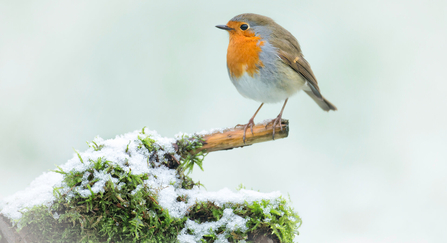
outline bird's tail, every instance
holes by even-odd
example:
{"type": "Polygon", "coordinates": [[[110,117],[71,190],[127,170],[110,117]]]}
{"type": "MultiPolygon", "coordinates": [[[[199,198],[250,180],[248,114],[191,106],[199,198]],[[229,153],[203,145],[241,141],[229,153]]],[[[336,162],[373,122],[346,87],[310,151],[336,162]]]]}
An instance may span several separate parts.
{"type": "Polygon", "coordinates": [[[327,100],[322,96],[321,97],[321,98],[316,96],[313,92],[309,90],[310,91],[304,90],[324,111],[334,110],[334,111],[338,109],[332,104],[332,103],[327,100]]]}

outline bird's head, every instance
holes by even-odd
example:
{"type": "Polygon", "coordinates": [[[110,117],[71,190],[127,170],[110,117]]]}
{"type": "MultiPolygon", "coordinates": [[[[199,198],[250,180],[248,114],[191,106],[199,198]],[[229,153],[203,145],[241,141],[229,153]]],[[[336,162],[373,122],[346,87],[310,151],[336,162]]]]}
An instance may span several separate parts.
{"type": "Polygon", "coordinates": [[[220,29],[226,30],[230,33],[230,37],[249,37],[258,36],[263,38],[267,38],[270,36],[273,25],[277,25],[272,19],[265,16],[249,13],[245,13],[247,14],[242,14],[238,15],[233,18],[225,25],[217,25],[216,27],[220,29]]]}

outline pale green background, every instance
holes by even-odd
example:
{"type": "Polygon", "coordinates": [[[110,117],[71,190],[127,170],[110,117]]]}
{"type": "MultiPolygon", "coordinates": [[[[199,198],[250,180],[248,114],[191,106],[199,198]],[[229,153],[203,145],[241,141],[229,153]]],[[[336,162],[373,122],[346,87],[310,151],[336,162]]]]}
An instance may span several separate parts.
{"type": "MultiPolygon", "coordinates": [[[[239,184],[264,192],[279,190],[285,195],[289,193],[295,208],[304,219],[298,240],[304,242],[447,242],[447,100],[445,96],[447,87],[447,1],[331,1],[121,1],[32,1],[0,0],[0,199],[25,188],[34,178],[71,158],[74,148],[84,151],[87,147],[85,142],[98,135],[105,139],[146,126],[169,138],[180,131],[189,133],[217,127],[224,127],[247,122],[259,104],[240,96],[229,80],[225,65],[228,34],[214,27],[241,13],[252,12],[270,16],[296,36],[319,81],[322,93],[340,109],[336,112],[325,113],[303,93],[291,98],[283,116],[291,121],[289,138],[225,152],[212,153],[204,160],[205,173],[197,169],[192,176],[214,191],[226,187],[234,189],[239,184]]],[[[264,106],[256,121],[274,117],[280,112],[281,104],[264,106]]]]}

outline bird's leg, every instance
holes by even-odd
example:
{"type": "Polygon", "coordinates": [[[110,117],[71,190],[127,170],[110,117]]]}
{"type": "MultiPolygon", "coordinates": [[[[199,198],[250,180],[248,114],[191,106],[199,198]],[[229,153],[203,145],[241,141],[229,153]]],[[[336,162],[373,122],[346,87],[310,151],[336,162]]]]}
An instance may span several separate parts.
{"type": "Polygon", "coordinates": [[[288,100],[288,98],[287,98],[284,103],[282,108],[281,111],[277,117],[268,123],[267,123],[266,127],[265,125],[266,130],[268,125],[273,123],[272,127],[273,131],[273,139],[274,141],[275,132],[275,128],[278,124],[280,126],[281,132],[282,130],[281,122],[282,116],[282,114],[288,100]]]}
{"type": "Polygon", "coordinates": [[[253,116],[252,116],[247,124],[240,124],[236,125],[236,127],[239,126],[244,126],[244,130],[243,141],[245,145],[246,134],[246,131],[249,126],[250,126],[251,132],[253,136],[253,129],[254,123],[254,119],[257,114],[263,105],[265,103],[262,103],[257,110],[253,116]]]}

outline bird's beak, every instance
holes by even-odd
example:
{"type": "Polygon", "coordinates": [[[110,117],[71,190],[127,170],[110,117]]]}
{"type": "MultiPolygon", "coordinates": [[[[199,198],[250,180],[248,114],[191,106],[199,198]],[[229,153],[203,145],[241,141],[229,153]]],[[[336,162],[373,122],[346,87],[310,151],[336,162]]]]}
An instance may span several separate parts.
{"type": "Polygon", "coordinates": [[[216,25],[217,28],[229,31],[230,30],[234,30],[234,29],[229,27],[226,25],[216,25]]]}

